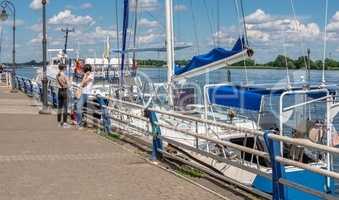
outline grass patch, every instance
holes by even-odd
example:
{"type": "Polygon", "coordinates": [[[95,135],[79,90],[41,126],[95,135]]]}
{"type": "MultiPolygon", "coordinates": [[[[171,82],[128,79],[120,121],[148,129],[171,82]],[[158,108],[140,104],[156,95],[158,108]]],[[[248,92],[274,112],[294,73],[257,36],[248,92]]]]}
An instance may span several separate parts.
{"type": "Polygon", "coordinates": [[[204,173],[203,172],[199,170],[186,165],[181,166],[179,169],[175,170],[178,171],[176,172],[184,176],[196,178],[200,178],[203,177],[204,173]]]}
{"type": "Polygon", "coordinates": [[[121,136],[120,134],[114,132],[108,133],[103,132],[102,130],[98,130],[98,134],[106,138],[107,139],[114,141],[119,140],[120,140],[121,136]]]}

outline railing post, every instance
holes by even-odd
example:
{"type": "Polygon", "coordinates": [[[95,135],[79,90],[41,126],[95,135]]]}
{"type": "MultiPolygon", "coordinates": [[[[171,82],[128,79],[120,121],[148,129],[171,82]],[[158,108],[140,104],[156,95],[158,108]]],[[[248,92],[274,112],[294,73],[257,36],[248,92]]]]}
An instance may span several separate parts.
{"type": "Polygon", "coordinates": [[[34,96],[33,85],[31,80],[28,80],[29,86],[29,94],[30,96],[34,96]]]}
{"type": "Polygon", "coordinates": [[[155,112],[150,111],[146,109],[145,112],[145,117],[149,118],[152,128],[152,137],[153,135],[152,144],[152,154],[151,159],[154,161],[160,159],[161,159],[162,155],[161,151],[158,151],[163,149],[163,146],[161,136],[161,131],[160,127],[158,123],[157,117],[155,112]]]}
{"type": "Polygon", "coordinates": [[[26,95],[27,93],[27,84],[25,79],[23,78],[22,77],[23,87],[23,91],[26,95]]]}
{"type": "Polygon", "coordinates": [[[106,106],[108,106],[108,100],[106,98],[100,97],[98,95],[97,100],[100,105],[101,115],[102,119],[102,123],[104,130],[105,133],[111,133],[112,128],[111,124],[111,120],[109,114],[109,112],[106,106]]]}
{"type": "MultiPolygon", "coordinates": [[[[21,89],[21,85],[20,81],[18,77],[14,77],[10,76],[11,77],[11,84],[14,83],[16,79],[17,82],[18,88],[20,91],[21,89]],[[13,77],[14,79],[14,81],[12,81],[13,77]]],[[[11,85],[11,86],[12,86],[13,85],[11,85]]]]}
{"type": "Polygon", "coordinates": [[[284,173],[284,167],[281,163],[276,161],[275,158],[277,156],[281,156],[281,152],[280,143],[281,142],[275,141],[269,138],[269,134],[273,134],[272,133],[271,131],[265,131],[264,135],[264,139],[269,153],[272,167],[272,199],[275,200],[283,200],[287,199],[286,196],[284,186],[283,184],[279,183],[280,178],[282,178],[284,173]]]}
{"type": "Polygon", "coordinates": [[[38,92],[41,103],[43,99],[43,95],[42,88],[41,84],[38,84],[38,92]]]}

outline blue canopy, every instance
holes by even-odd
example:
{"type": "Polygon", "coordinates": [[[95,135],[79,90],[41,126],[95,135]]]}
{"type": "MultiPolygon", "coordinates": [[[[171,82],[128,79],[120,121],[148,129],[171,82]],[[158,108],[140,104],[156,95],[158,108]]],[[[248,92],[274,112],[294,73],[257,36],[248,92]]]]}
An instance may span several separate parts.
{"type": "Polygon", "coordinates": [[[175,75],[179,75],[192,70],[209,64],[217,61],[220,60],[227,58],[240,52],[244,49],[244,38],[239,38],[232,49],[233,50],[226,50],[222,48],[215,48],[209,52],[209,53],[197,56],[194,56],[190,62],[184,67],[175,66],[175,75]]]}
{"type": "Polygon", "coordinates": [[[251,88],[244,88],[237,86],[223,86],[219,87],[213,87],[208,89],[208,94],[210,103],[213,104],[225,106],[230,107],[241,108],[249,110],[259,111],[260,110],[261,100],[263,95],[271,93],[270,91],[265,89],[251,88]]]}
{"type": "MultiPolygon", "coordinates": [[[[287,90],[283,88],[273,89],[262,88],[247,86],[248,87],[241,86],[227,85],[222,86],[218,86],[209,88],[208,91],[209,102],[212,104],[224,106],[228,107],[241,108],[248,110],[259,111],[261,105],[261,101],[264,95],[280,95],[287,90]]],[[[310,98],[315,99],[323,97],[327,95],[326,92],[320,92],[312,93],[312,92],[307,95],[310,98]]],[[[330,93],[335,93],[335,89],[332,87],[327,87],[330,93]]],[[[301,87],[296,87],[291,90],[297,90],[301,89],[301,87]]],[[[319,89],[316,87],[312,87],[309,89],[319,89]]]]}

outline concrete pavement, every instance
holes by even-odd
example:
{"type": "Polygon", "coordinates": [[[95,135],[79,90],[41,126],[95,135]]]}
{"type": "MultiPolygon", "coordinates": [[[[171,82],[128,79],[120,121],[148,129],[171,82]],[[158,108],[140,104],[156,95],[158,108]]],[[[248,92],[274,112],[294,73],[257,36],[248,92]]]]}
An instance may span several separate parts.
{"type": "Polygon", "coordinates": [[[149,163],[132,152],[125,150],[119,143],[111,142],[87,130],[80,131],[73,129],[67,129],[57,128],[56,115],[38,115],[38,108],[32,100],[21,93],[11,94],[6,86],[0,85],[0,200],[7,200],[65,200],[96,200],[100,199],[127,200],[205,200],[219,199],[219,197],[149,163]]]}

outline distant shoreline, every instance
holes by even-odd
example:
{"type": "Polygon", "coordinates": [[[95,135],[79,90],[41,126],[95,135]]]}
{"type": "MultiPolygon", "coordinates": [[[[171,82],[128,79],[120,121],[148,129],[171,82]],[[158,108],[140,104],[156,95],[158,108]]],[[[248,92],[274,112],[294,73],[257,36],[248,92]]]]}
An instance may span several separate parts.
{"type": "MultiPolygon", "coordinates": [[[[246,69],[250,69],[267,70],[265,69],[274,70],[286,70],[286,67],[281,67],[263,66],[246,66],[246,69]]],[[[144,69],[165,69],[168,67],[166,66],[159,66],[145,65],[143,66],[139,66],[139,68],[144,69]]],[[[17,64],[16,67],[19,68],[27,68],[38,67],[42,67],[42,65],[35,65],[21,64],[17,64]]],[[[226,68],[224,69],[245,69],[244,66],[230,66],[226,68]]],[[[329,71],[333,70],[334,71],[338,71],[339,69],[339,68],[330,68],[332,69],[328,69],[325,71],[329,71]]],[[[289,68],[289,70],[304,70],[304,68],[298,69],[293,69],[289,68]]],[[[320,71],[323,69],[310,69],[313,71],[320,71]]],[[[12,66],[10,65],[6,65],[10,67],[12,66]]]]}
{"type": "MultiPolygon", "coordinates": [[[[305,65],[309,65],[312,70],[322,70],[323,60],[309,60],[307,56],[301,56],[296,59],[292,59],[288,57],[282,55],[278,55],[274,60],[269,62],[263,63],[257,63],[252,59],[248,59],[235,63],[231,66],[226,68],[233,69],[245,69],[244,64],[247,69],[267,69],[282,70],[286,69],[286,65],[290,70],[301,70],[305,69],[305,65]]],[[[137,65],[141,68],[166,68],[167,63],[165,60],[147,59],[136,60],[137,65]]],[[[326,58],[325,61],[326,70],[339,70],[339,61],[330,58],[326,58]]],[[[19,67],[26,67],[30,66],[37,67],[41,67],[43,63],[35,61],[36,60],[32,60],[28,62],[17,63],[16,65],[19,67]]],[[[175,64],[182,66],[185,66],[190,63],[190,60],[175,60],[175,64]]],[[[13,63],[5,63],[4,65],[10,67],[13,63]]]]}

